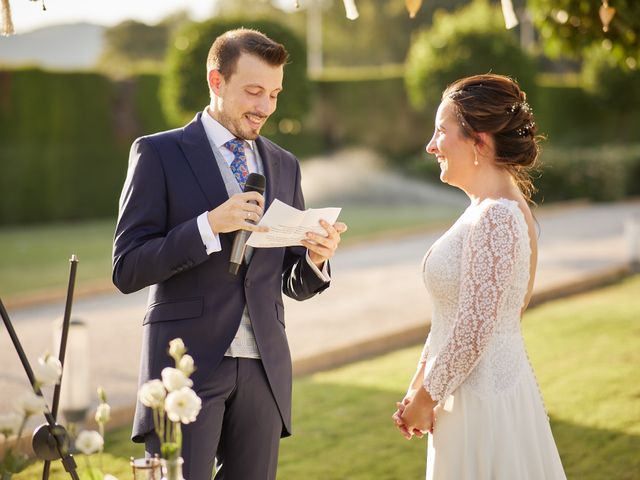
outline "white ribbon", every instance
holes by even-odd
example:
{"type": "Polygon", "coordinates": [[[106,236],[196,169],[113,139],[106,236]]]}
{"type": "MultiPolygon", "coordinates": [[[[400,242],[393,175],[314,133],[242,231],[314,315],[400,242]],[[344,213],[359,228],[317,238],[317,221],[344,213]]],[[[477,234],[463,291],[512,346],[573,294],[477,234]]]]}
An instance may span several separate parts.
{"type": "Polygon", "coordinates": [[[2,11],[2,23],[0,27],[0,35],[5,36],[11,35],[15,33],[14,28],[12,21],[9,0],[1,0],[0,4],[2,11]]]}
{"type": "Polygon", "coordinates": [[[358,18],[359,14],[357,8],[355,4],[355,0],[343,0],[345,9],[346,11],[346,17],[350,20],[354,20],[358,18]]]}
{"type": "Polygon", "coordinates": [[[518,21],[513,7],[512,0],[501,0],[501,4],[505,23],[507,29],[510,29],[518,25],[518,21]]]}

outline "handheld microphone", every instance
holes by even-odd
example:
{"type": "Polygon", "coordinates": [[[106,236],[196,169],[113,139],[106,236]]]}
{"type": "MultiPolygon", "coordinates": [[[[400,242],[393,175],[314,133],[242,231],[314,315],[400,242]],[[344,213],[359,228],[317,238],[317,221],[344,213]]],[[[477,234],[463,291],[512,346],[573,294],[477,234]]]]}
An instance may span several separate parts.
{"type": "MultiPolygon", "coordinates": [[[[229,272],[234,275],[237,275],[244,258],[246,243],[251,233],[250,231],[241,229],[236,232],[230,256],[229,272]]],[[[266,179],[263,175],[256,173],[250,173],[245,184],[244,192],[248,192],[255,191],[264,195],[266,179]]],[[[247,221],[254,224],[256,223],[247,219],[247,221]]]]}

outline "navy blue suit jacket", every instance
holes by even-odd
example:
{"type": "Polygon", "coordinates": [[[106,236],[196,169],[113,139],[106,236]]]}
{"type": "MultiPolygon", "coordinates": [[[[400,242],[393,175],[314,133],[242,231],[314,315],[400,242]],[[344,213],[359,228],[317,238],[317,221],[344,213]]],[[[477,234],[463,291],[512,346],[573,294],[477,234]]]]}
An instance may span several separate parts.
{"type": "MultiPolygon", "coordinates": [[[[291,359],[285,332],[282,292],[298,300],[305,300],[329,286],[313,272],[305,259],[306,250],[300,247],[256,249],[248,266],[243,266],[237,276],[228,273],[229,254],[235,233],[220,234],[222,251],[207,256],[197,225],[197,216],[218,206],[229,198],[200,118],[201,112],[183,128],[138,138],[132,145],[127,176],[120,200],[120,208],[113,249],[113,283],[125,294],[150,286],[148,307],[143,324],[143,339],[139,383],[160,377],[161,368],[173,365],[167,351],[169,341],[180,336],[194,359],[197,368],[192,377],[196,394],[200,383],[216,369],[237,331],[245,304],[248,308],[260,355],[283,421],[283,437],[291,433],[291,359]]],[[[305,209],[300,182],[300,166],[295,156],[262,137],[257,137],[256,144],[263,162],[266,179],[267,206],[276,198],[299,209],[305,209]]],[[[152,413],[138,402],[132,434],[134,441],[142,441],[145,434],[153,430],[152,413]]]]}

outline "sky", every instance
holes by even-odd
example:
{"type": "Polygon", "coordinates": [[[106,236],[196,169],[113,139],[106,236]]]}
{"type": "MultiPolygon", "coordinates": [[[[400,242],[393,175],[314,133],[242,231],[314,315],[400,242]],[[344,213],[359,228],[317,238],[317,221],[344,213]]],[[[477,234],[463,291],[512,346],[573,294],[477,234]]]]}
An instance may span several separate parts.
{"type": "Polygon", "coordinates": [[[87,22],[111,26],[127,19],[132,19],[151,24],[156,23],[171,14],[181,10],[187,10],[193,20],[203,20],[210,17],[215,5],[215,0],[44,0],[47,10],[43,12],[41,1],[21,0],[10,0],[14,26],[17,34],[24,33],[45,26],[68,23],[87,22]]]}

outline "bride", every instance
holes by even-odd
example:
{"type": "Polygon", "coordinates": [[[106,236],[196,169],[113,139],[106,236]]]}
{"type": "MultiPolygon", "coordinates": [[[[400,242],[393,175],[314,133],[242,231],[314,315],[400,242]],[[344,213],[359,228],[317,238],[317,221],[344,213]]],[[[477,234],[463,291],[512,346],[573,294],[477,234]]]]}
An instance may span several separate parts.
{"type": "Polygon", "coordinates": [[[534,221],[528,206],[533,187],[526,170],[536,162],[539,152],[536,125],[525,94],[513,79],[488,73],[458,80],[446,89],[436,115],[435,133],[427,146],[427,152],[436,156],[441,169],[440,180],[464,191],[470,199],[470,205],[449,230],[435,242],[423,260],[424,281],[433,301],[432,327],[407,393],[393,416],[396,426],[407,439],[430,431],[427,458],[427,479],[462,480],[523,480],[566,479],[537,384],[526,352],[520,325],[521,316],[530,300],[537,262],[537,248],[534,221]]]}

